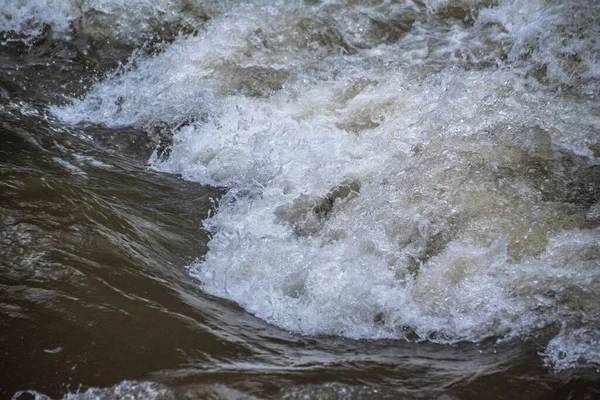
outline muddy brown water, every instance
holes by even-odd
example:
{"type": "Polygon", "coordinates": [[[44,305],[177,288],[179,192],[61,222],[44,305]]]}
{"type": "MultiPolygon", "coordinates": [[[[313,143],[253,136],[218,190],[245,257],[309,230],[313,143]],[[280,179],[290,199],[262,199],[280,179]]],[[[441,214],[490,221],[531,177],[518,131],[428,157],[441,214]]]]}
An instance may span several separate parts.
{"type": "Polygon", "coordinates": [[[60,47],[7,48],[0,53],[0,397],[17,399],[72,396],[87,398],[121,398],[128,394],[138,398],[208,398],[481,399],[600,399],[600,376],[594,367],[556,372],[543,364],[539,354],[559,327],[539,332],[539,338],[446,345],[389,340],[372,341],[308,336],[286,332],[250,315],[234,303],[205,294],[186,271],[186,266],[205,255],[209,238],[201,220],[213,211],[224,190],[194,184],[178,177],[148,170],[145,163],[156,144],[144,131],[133,129],[109,129],[101,126],[65,127],[48,115],[46,105],[59,103],[82,88],[73,81],[93,81],[98,71],[91,73],[89,61],[56,57],[60,47]]]}

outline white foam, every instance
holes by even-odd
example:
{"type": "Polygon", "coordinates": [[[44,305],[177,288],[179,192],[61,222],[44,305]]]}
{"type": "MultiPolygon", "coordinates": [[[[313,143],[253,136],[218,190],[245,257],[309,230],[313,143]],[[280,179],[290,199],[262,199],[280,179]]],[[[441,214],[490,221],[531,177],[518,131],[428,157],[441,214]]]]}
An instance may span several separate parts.
{"type": "Polygon", "coordinates": [[[72,1],[58,0],[43,0],[33,1],[18,0],[14,1],[3,1],[0,16],[0,31],[12,31],[26,35],[33,36],[39,36],[42,32],[44,23],[52,26],[56,31],[66,35],[69,31],[69,27],[71,20],[80,16],[79,10],[75,9],[72,1]]]}
{"type": "Polygon", "coordinates": [[[177,0],[131,0],[126,2],[115,0],[87,0],[83,1],[69,0],[13,0],[3,2],[0,14],[0,31],[14,32],[24,35],[30,39],[41,35],[45,26],[49,26],[55,36],[64,39],[71,39],[73,32],[103,41],[117,40],[122,42],[138,44],[140,40],[145,40],[153,37],[170,36],[169,30],[185,28],[189,30],[200,29],[204,20],[219,9],[217,5],[207,1],[199,5],[177,0]]]}
{"type": "Polygon", "coordinates": [[[590,362],[594,362],[596,365],[600,363],[600,352],[598,349],[598,343],[600,343],[600,336],[599,329],[594,330],[587,328],[571,329],[563,327],[559,335],[551,340],[543,354],[546,360],[547,365],[557,370],[561,370],[576,367],[585,366],[590,362]]]}
{"type": "Polygon", "coordinates": [[[78,393],[68,393],[62,398],[65,400],[90,400],[111,398],[122,399],[174,399],[175,395],[170,389],[163,385],[158,383],[145,381],[134,381],[126,380],[114,386],[105,388],[99,388],[93,387],[88,389],[84,392],[78,393]]]}
{"type": "MultiPolygon", "coordinates": [[[[307,9],[242,7],[214,20],[202,36],[180,38],[157,57],[136,59],[136,67],[113,75],[94,87],[86,97],[54,112],[69,123],[92,122],[110,126],[167,124],[175,130],[173,147],[168,161],[151,160],[154,169],[183,175],[188,180],[229,188],[216,215],[204,222],[213,235],[205,259],[190,268],[207,292],[234,300],[250,312],[278,326],[301,333],[341,335],[354,338],[415,338],[440,342],[479,341],[487,337],[529,335],[537,329],[566,322],[566,329],[578,329],[583,322],[593,330],[600,322],[597,300],[600,269],[600,229],[592,229],[586,214],[596,186],[591,173],[570,174],[563,171],[582,157],[578,152],[556,153],[557,149],[589,149],[598,144],[600,118],[586,97],[560,96],[525,76],[528,69],[514,59],[514,68],[460,68],[442,44],[418,61],[420,41],[456,30],[456,48],[468,48],[471,36],[484,25],[461,26],[454,20],[441,31],[423,21],[395,43],[380,43],[346,56],[338,47],[357,41],[354,27],[344,27],[345,18],[326,18],[326,6],[307,9]],[[568,201],[570,183],[584,188],[576,199],[568,201]],[[413,53],[408,66],[403,46],[413,53]],[[576,309],[591,317],[584,321],[576,309]]],[[[546,9],[533,7],[526,16],[511,8],[521,3],[502,2],[498,8],[478,12],[487,19],[512,13],[530,22],[545,17],[546,9]]],[[[548,347],[547,358],[555,360],[554,346],[564,347],[568,362],[555,364],[560,368],[571,366],[578,348],[558,338],[548,347]]],[[[484,38],[474,48],[493,47],[483,58],[495,59],[505,50],[484,38]]],[[[600,361],[590,352],[589,362],[600,361]]]]}
{"type": "Polygon", "coordinates": [[[577,85],[582,92],[584,84],[593,83],[584,90],[593,94],[600,76],[600,3],[593,0],[582,0],[570,2],[559,2],[551,3],[539,1],[513,0],[511,1],[501,1],[498,8],[481,10],[478,22],[481,26],[490,25],[503,27],[506,32],[509,45],[505,47],[509,61],[516,64],[526,63],[531,74],[540,75],[552,82],[569,86],[577,85]]]}
{"type": "Polygon", "coordinates": [[[35,400],[50,400],[52,399],[48,396],[42,393],[38,392],[34,390],[24,390],[16,392],[12,397],[12,400],[16,400],[20,398],[24,395],[26,394],[30,396],[33,396],[35,400]]]}

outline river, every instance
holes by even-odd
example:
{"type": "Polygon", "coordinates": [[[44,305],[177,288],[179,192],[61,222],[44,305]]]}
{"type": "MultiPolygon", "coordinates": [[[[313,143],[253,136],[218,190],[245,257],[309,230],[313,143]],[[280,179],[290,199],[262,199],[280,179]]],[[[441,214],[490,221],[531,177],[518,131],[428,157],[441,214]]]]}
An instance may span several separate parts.
{"type": "Polygon", "coordinates": [[[0,397],[16,399],[308,399],[594,399],[600,395],[600,2],[591,0],[397,0],[212,1],[207,0],[0,0],[0,397]]]}

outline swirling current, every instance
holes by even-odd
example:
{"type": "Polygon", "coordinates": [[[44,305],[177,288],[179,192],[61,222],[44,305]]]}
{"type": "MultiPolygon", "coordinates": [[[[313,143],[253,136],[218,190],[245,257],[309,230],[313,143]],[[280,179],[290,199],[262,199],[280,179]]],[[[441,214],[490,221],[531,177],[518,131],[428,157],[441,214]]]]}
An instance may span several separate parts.
{"type": "Polygon", "coordinates": [[[272,0],[0,0],[0,395],[7,399],[72,399],[273,399],[594,399],[600,395],[600,2],[593,0],[272,0]]]}

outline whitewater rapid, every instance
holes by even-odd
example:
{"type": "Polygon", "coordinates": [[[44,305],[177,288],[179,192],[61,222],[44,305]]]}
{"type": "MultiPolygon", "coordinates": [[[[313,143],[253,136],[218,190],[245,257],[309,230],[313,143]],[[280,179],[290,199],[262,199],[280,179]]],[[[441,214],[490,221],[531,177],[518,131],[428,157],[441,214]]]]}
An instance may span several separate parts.
{"type": "Polygon", "coordinates": [[[235,301],[252,314],[287,330],[309,335],[339,335],[352,338],[426,340],[443,343],[529,336],[548,330],[552,336],[542,357],[558,370],[600,362],[600,107],[600,5],[593,1],[441,1],[365,2],[342,1],[248,2],[227,5],[203,4],[190,12],[183,1],[133,2],[15,2],[0,15],[4,24],[25,34],[39,33],[45,23],[60,35],[70,35],[86,21],[96,21],[86,32],[124,42],[149,40],[159,23],[176,33],[153,54],[134,53],[128,63],[96,83],[86,95],[50,111],[68,124],[95,124],[111,127],[132,126],[173,135],[170,149],[158,149],[148,163],[154,170],[181,175],[184,179],[228,189],[214,215],[197,217],[212,234],[207,255],[188,267],[205,292],[235,301]],[[99,11],[109,26],[97,23],[99,11]]]}

